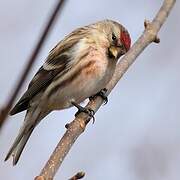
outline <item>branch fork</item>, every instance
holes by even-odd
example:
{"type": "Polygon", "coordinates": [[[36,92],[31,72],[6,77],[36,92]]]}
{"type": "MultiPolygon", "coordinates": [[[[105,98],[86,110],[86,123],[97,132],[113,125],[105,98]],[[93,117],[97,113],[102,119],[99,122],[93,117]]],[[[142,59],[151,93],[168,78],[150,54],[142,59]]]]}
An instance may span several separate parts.
{"type": "Polygon", "coordinates": [[[148,31],[150,38],[151,36],[152,42],[156,43],[160,43],[160,39],[157,35],[157,34],[154,29],[153,25],[154,24],[149,21],[149,20],[145,20],[144,23],[145,30],[147,30],[147,33],[148,31]]]}

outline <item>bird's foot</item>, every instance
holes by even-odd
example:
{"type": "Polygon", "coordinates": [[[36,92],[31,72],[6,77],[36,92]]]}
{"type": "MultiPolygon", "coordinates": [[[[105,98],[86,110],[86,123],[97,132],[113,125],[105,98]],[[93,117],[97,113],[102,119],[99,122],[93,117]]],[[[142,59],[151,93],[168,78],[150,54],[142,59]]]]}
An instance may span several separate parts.
{"type": "Polygon", "coordinates": [[[71,102],[73,106],[74,105],[78,110],[75,114],[75,117],[82,112],[83,112],[89,115],[89,117],[93,119],[93,124],[95,121],[95,116],[94,118],[95,113],[93,109],[92,111],[92,109],[83,107],[78,104],[74,102],[71,102]]]}
{"type": "Polygon", "coordinates": [[[106,88],[102,89],[101,91],[94,95],[88,98],[91,100],[95,98],[96,96],[100,96],[104,101],[104,105],[108,103],[108,98],[106,94],[107,90],[106,88]]]}

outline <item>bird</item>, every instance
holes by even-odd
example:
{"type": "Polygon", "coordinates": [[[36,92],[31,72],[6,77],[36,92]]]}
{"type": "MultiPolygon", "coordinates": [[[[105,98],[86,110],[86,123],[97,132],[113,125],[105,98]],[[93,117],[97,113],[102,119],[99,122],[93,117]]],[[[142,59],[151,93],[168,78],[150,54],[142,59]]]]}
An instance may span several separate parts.
{"type": "Polygon", "coordinates": [[[114,73],[118,59],[130,49],[131,43],[130,34],[124,26],[117,22],[112,20],[106,19],[107,20],[102,20],[83,27],[78,28],[67,35],[50,51],[43,65],[39,69],[30,82],[28,88],[16,104],[11,110],[9,114],[14,115],[26,110],[25,118],[23,124],[20,129],[19,133],[6,156],[5,161],[13,155],[13,165],[16,165],[27,142],[34,129],[44,117],[53,111],[66,109],[74,106],[78,108],[78,113],[83,112],[88,113],[92,118],[94,114],[93,110],[82,107],[80,103],[89,98],[99,95],[106,100],[107,99],[104,92],[108,91],[105,88],[107,84],[111,79],[114,73]]]}

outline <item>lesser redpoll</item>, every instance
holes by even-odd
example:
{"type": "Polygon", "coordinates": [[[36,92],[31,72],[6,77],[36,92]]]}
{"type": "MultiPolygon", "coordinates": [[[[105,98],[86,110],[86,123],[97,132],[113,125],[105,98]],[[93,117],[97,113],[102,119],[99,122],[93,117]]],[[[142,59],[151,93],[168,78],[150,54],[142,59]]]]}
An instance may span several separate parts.
{"type": "Polygon", "coordinates": [[[127,52],[130,48],[131,40],[128,31],[120,24],[111,20],[104,20],[75,30],[58,43],[50,52],[44,64],[40,68],[33,78],[29,85],[27,90],[20,99],[11,111],[9,115],[13,115],[22,111],[26,110],[26,114],[24,122],[16,139],[9,151],[5,159],[6,161],[13,154],[13,166],[17,163],[26,143],[37,124],[47,115],[54,110],[59,110],[75,106],[80,110],[84,110],[86,112],[90,112],[79,105],[79,103],[83,102],[85,99],[95,95],[103,89],[110,80],[115,70],[116,64],[119,57],[127,52]]]}

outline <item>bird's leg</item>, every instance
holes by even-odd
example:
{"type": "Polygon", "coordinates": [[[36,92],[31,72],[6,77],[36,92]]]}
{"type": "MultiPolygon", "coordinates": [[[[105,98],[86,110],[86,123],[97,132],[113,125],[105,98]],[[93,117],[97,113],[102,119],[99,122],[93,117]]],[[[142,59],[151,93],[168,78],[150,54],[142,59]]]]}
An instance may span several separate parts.
{"type": "Polygon", "coordinates": [[[74,102],[71,102],[73,106],[74,105],[78,110],[75,115],[75,118],[79,113],[83,112],[88,114],[89,116],[89,117],[93,118],[93,124],[95,121],[95,116],[94,118],[95,113],[93,109],[92,111],[92,109],[83,107],[78,104],[74,102]]]}
{"type": "Polygon", "coordinates": [[[96,96],[100,96],[104,101],[104,105],[107,104],[108,100],[108,98],[106,94],[107,90],[105,87],[104,89],[100,89],[102,90],[100,91],[96,94],[88,98],[91,100],[95,98],[96,96]]]}

